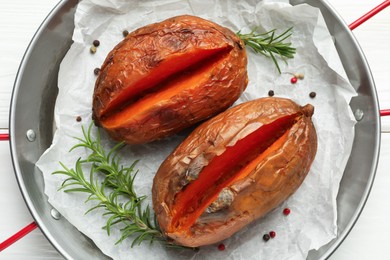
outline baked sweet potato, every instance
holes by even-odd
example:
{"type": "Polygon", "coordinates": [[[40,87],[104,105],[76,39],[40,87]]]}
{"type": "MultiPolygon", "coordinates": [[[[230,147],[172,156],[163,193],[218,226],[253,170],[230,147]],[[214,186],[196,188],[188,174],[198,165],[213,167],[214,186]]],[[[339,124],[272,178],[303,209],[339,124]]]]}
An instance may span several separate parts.
{"type": "Polygon", "coordinates": [[[248,82],[246,65],[247,59],[244,43],[230,30],[214,23],[195,16],[183,15],[143,27],[131,33],[109,53],[101,68],[100,73],[96,81],[93,97],[93,117],[95,124],[103,127],[114,139],[131,143],[145,143],[168,136],[216,114],[224,110],[233,104],[245,89],[248,82]]]}
{"type": "Polygon", "coordinates": [[[158,222],[164,234],[178,244],[191,247],[196,247],[211,244],[227,238],[242,228],[275,208],[297,190],[308,173],[317,149],[317,136],[311,118],[315,108],[309,104],[302,107],[288,99],[276,98],[262,98],[235,106],[205,122],[193,131],[171,154],[161,165],[154,179],[152,191],[154,209],[156,213],[158,222]]]}

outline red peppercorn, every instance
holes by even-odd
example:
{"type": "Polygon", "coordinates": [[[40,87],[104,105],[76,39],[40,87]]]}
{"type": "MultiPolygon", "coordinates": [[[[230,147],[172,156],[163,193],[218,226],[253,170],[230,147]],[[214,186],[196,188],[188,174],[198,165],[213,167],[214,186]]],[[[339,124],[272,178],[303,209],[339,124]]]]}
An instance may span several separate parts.
{"type": "Polygon", "coordinates": [[[269,234],[270,237],[273,238],[276,236],[276,232],[274,231],[270,231],[269,234]]]}
{"type": "Polygon", "coordinates": [[[297,83],[297,79],[298,81],[297,77],[293,76],[295,77],[292,77],[290,81],[291,81],[292,85],[293,84],[297,83]]]}
{"type": "Polygon", "coordinates": [[[287,216],[288,215],[290,214],[291,210],[289,208],[285,208],[283,211],[283,214],[287,216]]]}
{"type": "Polygon", "coordinates": [[[225,245],[223,244],[219,244],[218,246],[218,250],[222,251],[225,250],[225,245]]]}

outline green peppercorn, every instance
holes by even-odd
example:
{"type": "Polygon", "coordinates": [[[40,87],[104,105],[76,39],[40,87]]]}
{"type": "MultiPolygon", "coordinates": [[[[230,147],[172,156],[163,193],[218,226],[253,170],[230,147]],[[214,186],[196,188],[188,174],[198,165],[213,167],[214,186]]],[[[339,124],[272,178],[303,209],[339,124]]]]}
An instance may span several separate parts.
{"type": "Polygon", "coordinates": [[[97,48],[95,46],[91,46],[90,49],[90,53],[94,54],[95,52],[96,54],[97,48]]]}
{"type": "Polygon", "coordinates": [[[299,74],[294,74],[295,77],[301,80],[305,79],[304,78],[304,74],[302,73],[297,73],[299,74]]]}

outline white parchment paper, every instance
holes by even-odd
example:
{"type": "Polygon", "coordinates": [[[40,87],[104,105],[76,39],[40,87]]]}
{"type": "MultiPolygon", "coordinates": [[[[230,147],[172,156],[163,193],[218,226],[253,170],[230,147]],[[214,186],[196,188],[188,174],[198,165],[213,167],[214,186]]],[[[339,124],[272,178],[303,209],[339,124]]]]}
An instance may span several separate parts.
{"type": "MultiPolygon", "coordinates": [[[[79,3],[75,18],[74,42],[61,64],[58,83],[59,92],[55,108],[55,120],[57,128],[52,145],[42,156],[37,163],[45,178],[45,191],[51,204],[78,229],[92,239],[103,252],[114,259],[305,259],[310,249],[318,249],[337,235],[336,215],[336,198],[340,180],[350,153],[354,136],[354,120],[348,103],[355,92],[347,78],[329,33],[319,10],[307,5],[290,6],[285,0],[269,1],[248,0],[234,1],[212,0],[207,1],[197,0],[180,1],[176,0],[149,1],[145,0],[84,0],[79,3]],[[291,42],[297,49],[296,57],[286,64],[280,63],[283,73],[279,74],[271,60],[248,50],[249,85],[237,103],[266,96],[269,90],[274,90],[275,96],[291,98],[301,105],[311,102],[315,107],[314,121],[318,136],[318,152],[309,174],[298,191],[278,208],[225,241],[226,250],[220,251],[213,245],[201,248],[198,252],[165,248],[158,244],[146,244],[130,249],[130,240],[114,246],[119,237],[118,231],[113,231],[110,237],[101,227],[107,222],[99,211],[84,215],[91,205],[82,203],[86,198],[83,194],[57,192],[64,177],[50,174],[60,168],[59,161],[72,168],[75,162],[85,152],[81,149],[69,155],[68,151],[77,141],[72,137],[81,135],[81,123],[87,128],[91,121],[91,108],[93,88],[96,77],[93,72],[94,68],[99,67],[110,50],[123,38],[122,33],[124,29],[130,30],[180,14],[193,14],[213,21],[236,31],[247,32],[256,27],[262,32],[277,28],[279,33],[290,27],[294,28],[291,42]],[[291,73],[303,73],[305,78],[294,84],[290,83],[291,73]],[[94,55],[88,51],[94,39],[99,39],[100,45],[94,55]],[[272,230],[276,232],[276,237],[265,243],[262,236],[272,230]],[[291,208],[291,214],[287,217],[282,214],[283,207],[291,208]],[[308,96],[313,90],[318,95],[313,99],[308,96]],[[81,116],[82,122],[76,122],[76,116],[81,116]]],[[[137,193],[147,195],[150,203],[153,177],[160,164],[184,137],[185,133],[147,145],[129,146],[123,151],[122,162],[129,164],[140,158],[138,166],[139,172],[136,182],[137,193]]],[[[114,145],[103,133],[103,144],[109,148],[114,145]]]]}

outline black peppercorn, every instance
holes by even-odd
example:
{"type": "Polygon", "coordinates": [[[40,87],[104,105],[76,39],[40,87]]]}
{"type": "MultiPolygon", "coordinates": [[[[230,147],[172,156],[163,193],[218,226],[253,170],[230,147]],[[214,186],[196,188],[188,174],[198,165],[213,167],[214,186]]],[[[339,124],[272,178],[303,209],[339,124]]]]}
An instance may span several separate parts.
{"type": "Polygon", "coordinates": [[[94,70],[94,74],[97,75],[100,73],[100,68],[95,68],[94,70]]]}
{"type": "Polygon", "coordinates": [[[270,238],[270,235],[268,234],[264,234],[263,236],[263,240],[267,242],[270,238]]]}
{"type": "Polygon", "coordinates": [[[269,90],[268,94],[270,97],[274,96],[274,91],[273,90],[269,90]]]}
{"type": "Polygon", "coordinates": [[[308,95],[312,98],[315,98],[316,97],[316,93],[314,92],[312,92],[308,95]]]}
{"type": "Polygon", "coordinates": [[[93,42],[93,46],[98,47],[100,45],[100,41],[98,40],[94,40],[93,42]]]}
{"type": "Polygon", "coordinates": [[[126,30],[125,30],[122,32],[123,36],[124,37],[125,37],[130,33],[126,30]]]}

